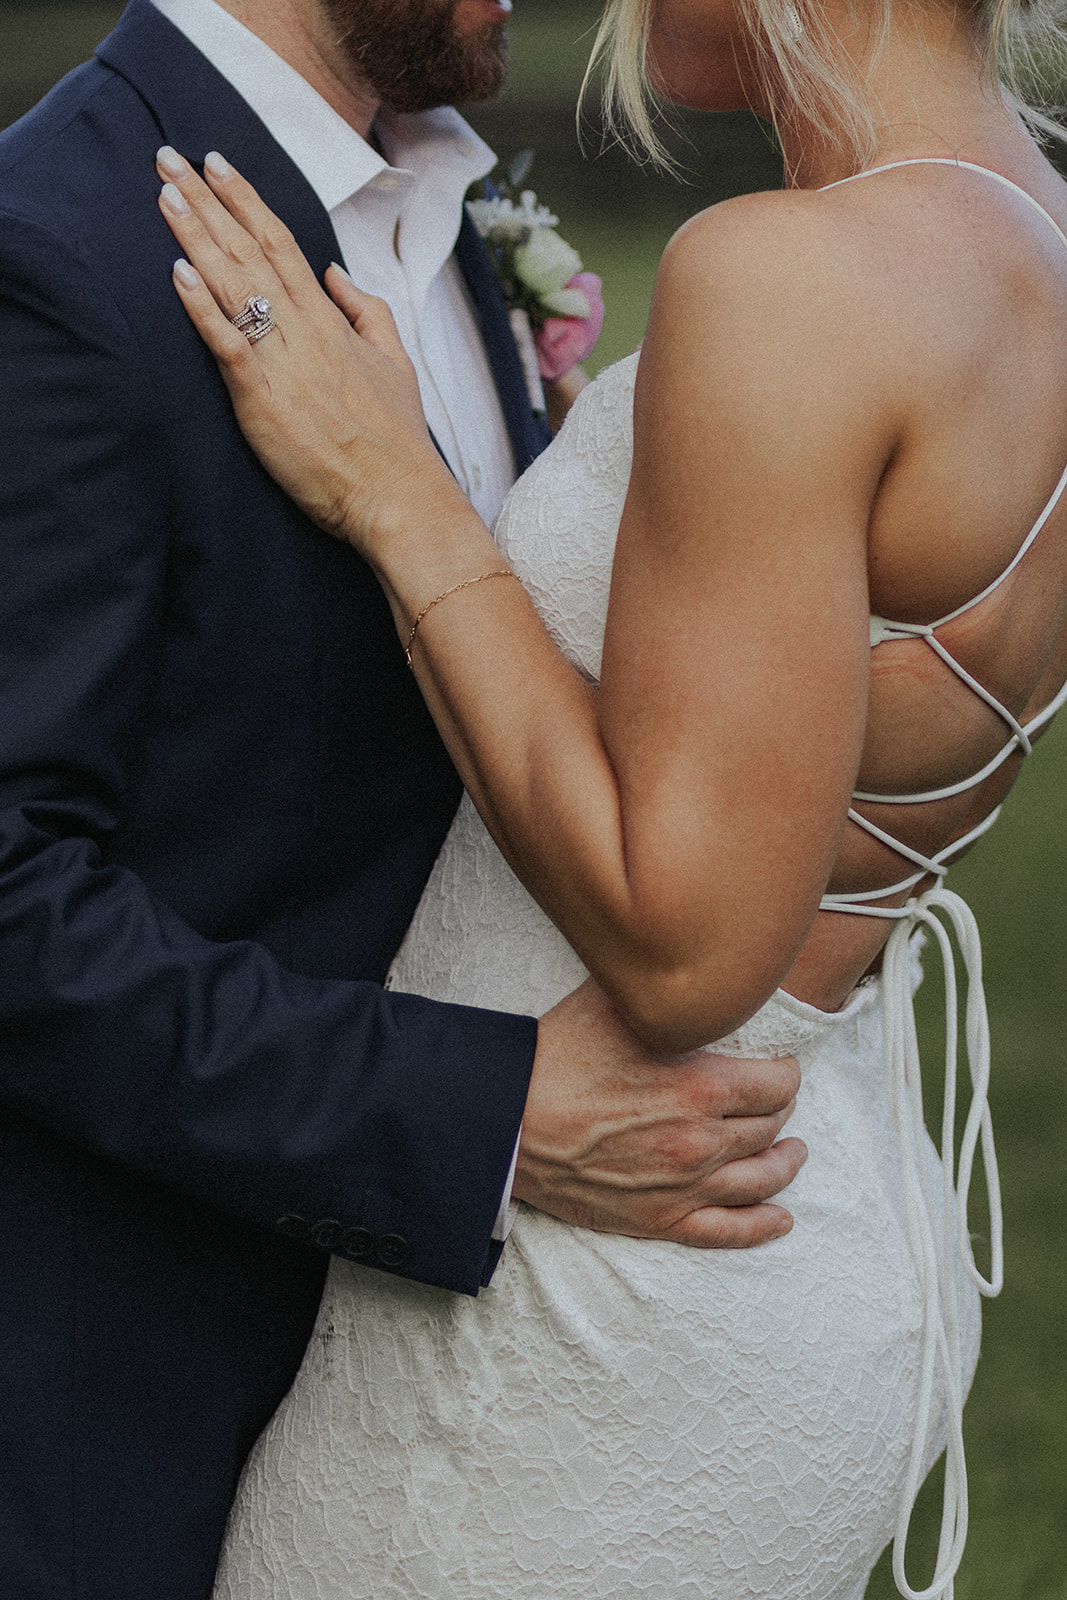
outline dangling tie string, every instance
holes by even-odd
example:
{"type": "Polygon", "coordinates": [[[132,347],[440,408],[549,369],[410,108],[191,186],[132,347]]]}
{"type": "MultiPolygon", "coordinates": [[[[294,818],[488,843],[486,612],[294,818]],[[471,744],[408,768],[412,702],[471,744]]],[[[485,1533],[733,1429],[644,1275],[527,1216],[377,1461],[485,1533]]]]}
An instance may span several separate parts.
{"type": "Polygon", "coordinates": [[[983,989],[980,939],[974,916],[960,896],[939,886],[908,902],[885,947],[882,978],[885,1023],[884,1060],[888,1097],[900,1141],[906,1221],[924,1304],[923,1344],[916,1423],[894,1543],[893,1570],[897,1588],[905,1600],[953,1600],[953,1582],[966,1543],[968,1515],[967,1477],[962,1434],[963,1377],[955,1264],[956,1255],[983,1296],[998,1295],[1003,1282],[1002,1215],[994,1141],[987,1097],[990,1073],[989,1029],[983,989]],[[916,926],[924,926],[938,943],[944,967],[946,1010],[945,1089],[941,1135],[941,1225],[935,1225],[923,1180],[922,1150],[925,1136],[920,1062],[908,957],[909,937],[916,926]],[[905,1574],[907,1533],[922,1480],[937,1369],[943,1373],[949,1417],[940,1539],[934,1577],[926,1590],[914,1590],[905,1574]],[[958,1177],[955,1182],[954,1145],[958,1069],[958,997],[955,954],[943,916],[956,935],[968,980],[965,1034],[972,1095],[961,1143],[958,1177]],[[990,1216],[991,1266],[989,1279],[977,1267],[967,1221],[969,1188],[979,1139],[982,1147],[990,1216]]]}

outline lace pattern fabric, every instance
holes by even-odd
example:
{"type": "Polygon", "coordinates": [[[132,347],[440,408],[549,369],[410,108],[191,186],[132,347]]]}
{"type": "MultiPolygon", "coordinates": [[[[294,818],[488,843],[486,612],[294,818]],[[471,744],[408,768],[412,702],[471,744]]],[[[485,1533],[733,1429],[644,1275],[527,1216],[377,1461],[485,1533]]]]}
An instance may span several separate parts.
{"type": "MultiPolygon", "coordinates": [[[[791,1235],[753,1251],[705,1252],[576,1230],[523,1206],[490,1289],[469,1301],[335,1259],[312,1343],[293,1389],[254,1450],[242,1480],[216,1584],[219,1600],[744,1600],[861,1600],[871,1566],[894,1530],[920,1417],[926,1305],[909,1229],[898,1127],[884,1087],[882,985],[869,982],[832,1016],[780,992],[722,1046],[738,1056],[797,1055],[804,1076],[791,1129],[809,1142],[810,1159],[784,1196],[796,1219],[791,1235]]],[[[501,545],[527,585],[557,644],[591,680],[598,675],[613,546],[629,474],[635,356],[602,374],[580,399],[555,443],[514,488],[497,527],[501,545]]],[[[464,1002],[539,1014],[585,978],[583,965],[513,876],[465,798],[390,977],[395,987],[464,1002]]],[[[977,1291],[959,1263],[945,1260],[942,1271],[954,1279],[961,1383],[970,1385],[980,1340],[977,1291]]],[[[918,1180],[938,1238],[957,1226],[935,1151],[923,1134],[917,1145],[918,1180]]],[[[925,1468],[945,1444],[945,1385],[936,1375],[918,1447],[925,1468]]]]}
{"type": "MultiPolygon", "coordinates": [[[[899,1203],[899,1156],[892,1118],[880,1088],[881,1012],[878,984],[862,988],[834,1020],[785,996],[776,996],[730,1045],[752,1052],[796,1050],[805,1076],[794,1123],[813,1153],[788,1195],[797,1220],[792,1235],[756,1251],[710,1254],[572,1229],[523,1206],[492,1287],[472,1302],[336,1260],[302,1375],[249,1462],[234,1513],[217,1593],[231,1600],[293,1595],[301,1600],[459,1600],[728,1599],[859,1600],[874,1558],[891,1534],[912,1445],[920,1382],[923,1305],[899,1203]]],[[[922,1446],[927,1466],[945,1441],[941,1407],[936,1407],[922,1446]]],[[[964,1317],[964,1359],[971,1370],[977,1355],[977,1320],[964,1317]]],[[[926,1149],[926,1188],[938,1196],[938,1163],[926,1149]]],[[[960,1300],[973,1310],[973,1290],[961,1281],[960,1300]]]]}

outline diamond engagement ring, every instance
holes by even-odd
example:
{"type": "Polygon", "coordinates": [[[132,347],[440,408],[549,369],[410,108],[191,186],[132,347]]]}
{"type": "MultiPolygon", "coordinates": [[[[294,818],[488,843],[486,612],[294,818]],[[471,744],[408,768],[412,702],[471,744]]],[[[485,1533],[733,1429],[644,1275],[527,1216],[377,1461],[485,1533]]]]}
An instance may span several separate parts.
{"type": "Polygon", "coordinates": [[[277,327],[273,319],[271,304],[264,296],[252,295],[247,300],[244,310],[230,319],[234,326],[240,330],[251,344],[262,338],[277,327]]]}

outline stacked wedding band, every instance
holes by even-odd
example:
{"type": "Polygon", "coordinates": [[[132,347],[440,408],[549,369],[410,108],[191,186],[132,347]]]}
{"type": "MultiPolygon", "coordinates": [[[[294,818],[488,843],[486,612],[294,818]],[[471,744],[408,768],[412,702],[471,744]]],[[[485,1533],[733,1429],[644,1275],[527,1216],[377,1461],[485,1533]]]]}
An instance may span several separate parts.
{"type": "Polygon", "coordinates": [[[273,319],[271,304],[265,297],[258,295],[249,296],[243,311],[231,318],[233,325],[240,330],[251,344],[262,338],[277,327],[273,319]]]}

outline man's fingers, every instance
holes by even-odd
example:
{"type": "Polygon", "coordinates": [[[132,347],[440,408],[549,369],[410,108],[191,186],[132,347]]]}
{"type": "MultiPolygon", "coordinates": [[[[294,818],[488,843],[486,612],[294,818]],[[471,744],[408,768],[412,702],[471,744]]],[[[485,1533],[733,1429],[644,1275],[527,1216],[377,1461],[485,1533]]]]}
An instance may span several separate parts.
{"type": "Polygon", "coordinates": [[[749,1248],[781,1237],[792,1229],[792,1216],[780,1205],[766,1203],[747,1207],[708,1207],[692,1213],[662,1236],[670,1241],[696,1248],[709,1249],[749,1248]]]}
{"type": "Polygon", "coordinates": [[[709,1123],[707,1133],[715,1153],[713,1159],[717,1167],[725,1163],[755,1156],[773,1147],[792,1116],[796,1105],[795,1100],[791,1100],[779,1110],[769,1115],[750,1117],[724,1115],[713,1123],[709,1123]]]}
{"type": "Polygon", "coordinates": [[[778,1137],[794,1107],[801,1074],[794,1059],[745,1060],[704,1052],[669,1060],[651,1057],[640,1048],[597,985],[589,980],[542,1017],[515,1179],[514,1196],[582,1227],[709,1247],[743,1247],[777,1237],[792,1225],[788,1211],[767,1202],[792,1182],[808,1153],[800,1139],[778,1137]]]}
{"type": "Polygon", "coordinates": [[[743,1207],[758,1204],[779,1193],[794,1179],[807,1158],[808,1151],[803,1141],[797,1138],[785,1138],[755,1153],[726,1162],[698,1189],[695,1203],[731,1207],[743,1207]]]}
{"type": "MultiPolygon", "coordinates": [[[[646,1151],[645,1172],[663,1187],[689,1190],[701,1183],[710,1183],[725,1166],[766,1152],[774,1146],[795,1108],[795,1101],[790,1101],[773,1114],[758,1116],[730,1116],[715,1108],[687,1116],[684,1121],[668,1116],[662,1125],[656,1146],[646,1151]]],[[[719,1194],[709,1194],[708,1199],[718,1203],[719,1194]]]]}
{"type": "Polygon", "coordinates": [[[706,1109],[716,1115],[727,1117],[762,1117],[778,1114],[793,1102],[802,1082],[798,1063],[790,1056],[774,1060],[736,1058],[702,1051],[686,1069],[694,1073],[693,1084],[695,1092],[704,1094],[706,1109]]]}

